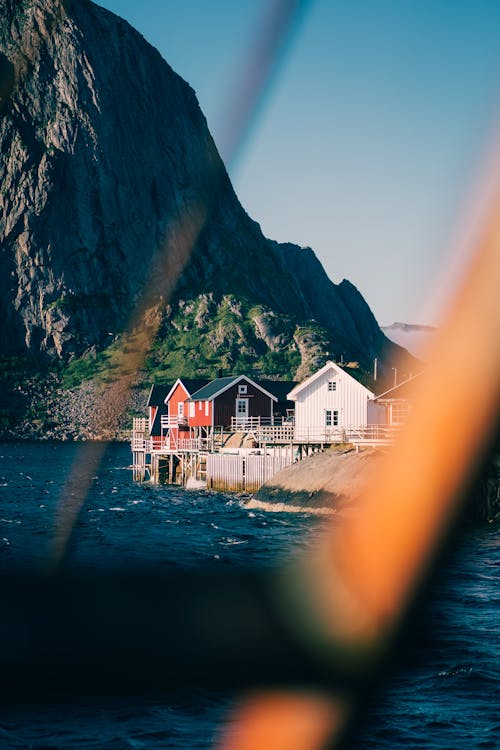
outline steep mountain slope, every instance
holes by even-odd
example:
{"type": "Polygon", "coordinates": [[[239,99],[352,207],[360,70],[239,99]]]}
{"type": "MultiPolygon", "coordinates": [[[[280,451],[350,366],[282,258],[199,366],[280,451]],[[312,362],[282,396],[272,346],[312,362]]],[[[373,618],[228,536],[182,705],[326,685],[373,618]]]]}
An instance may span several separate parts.
{"type": "MultiPolygon", "coordinates": [[[[87,0],[0,0],[0,356],[26,355],[39,360],[65,360],[104,350],[126,329],[136,304],[142,313],[154,308],[165,318],[153,356],[157,364],[176,348],[165,340],[189,303],[201,310],[196,330],[215,357],[224,355],[224,336],[216,333],[213,312],[224,308],[228,299],[241,307],[259,345],[249,345],[249,361],[257,364],[272,351],[285,352],[283,377],[298,366],[304,375],[326,355],[341,354],[366,366],[389,345],[365,301],[351,283],[332,284],[312,250],[268,240],[239,204],[193,91],[145,40],[123,20],[87,0]]],[[[238,315],[226,319],[233,341],[245,340],[243,328],[235,338],[238,315]]],[[[200,347],[193,347],[190,370],[204,368],[200,347]]],[[[226,366],[235,366],[230,356],[226,366]]]]}

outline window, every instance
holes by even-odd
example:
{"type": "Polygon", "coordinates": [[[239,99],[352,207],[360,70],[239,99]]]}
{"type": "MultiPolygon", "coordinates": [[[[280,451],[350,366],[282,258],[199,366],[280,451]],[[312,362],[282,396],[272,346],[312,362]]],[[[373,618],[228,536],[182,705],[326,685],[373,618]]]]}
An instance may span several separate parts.
{"type": "Polygon", "coordinates": [[[336,380],[329,380],[328,383],[328,391],[336,391],[337,389],[337,385],[336,380]]]}
{"type": "Polygon", "coordinates": [[[193,402],[192,401],[189,405],[189,415],[190,417],[194,417],[195,415],[195,403],[193,402]]]}
{"type": "Polygon", "coordinates": [[[178,405],[178,415],[179,417],[183,417],[184,415],[184,402],[179,402],[178,405]]]}
{"type": "Polygon", "coordinates": [[[247,394],[247,385],[245,384],[243,385],[238,385],[238,394],[245,395],[247,394]]]}
{"type": "Polygon", "coordinates": [[[334,427],[338,426],[339,422],[339,410],[325,410],[325,426],[328,427],[334,426],[334,427]]]}
{"type": "Polygon", "coordinates": [[[395,425],[403,424],[406,420],[409,414],[410,410],[410,402],[401,400],[392,403],[390,409],[390,424],[395,425]]]}
{"type": "Polygon", "coordinates": [[[205,401],[205,416],[209,416],[209,400],[205,401]]]}

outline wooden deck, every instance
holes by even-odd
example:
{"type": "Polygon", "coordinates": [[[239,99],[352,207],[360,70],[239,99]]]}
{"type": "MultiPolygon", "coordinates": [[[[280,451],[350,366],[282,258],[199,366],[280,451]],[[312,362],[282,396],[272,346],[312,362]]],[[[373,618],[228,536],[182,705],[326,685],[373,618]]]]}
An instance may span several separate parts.
{"type": "Polygon", "coordinates": [[[397,426],[373,425],[362,427],[311,427],[300,429],[288,420],[282,420],[273,424],[271,419],[252,418],[247,420],[235,420],[233,427],[241,428],[238,432],[253,438],[258,450],[247,454],[243,451],[224,452],[220,450],[231,433],[215,432],[210,436],[185,438],[179,437],[180,419],[175,418],[162,420],[165,434],[149,436],[149,420],[140,418],[134,420],[131,441],[133,457],[133,474],[135,480],[184,484],[190,478],[207,482],[207,486],[223,491],[253,492],[278,471],[292,463],[335,444],[350,443],[358,450],[363,447],[387,446],[393,443],[399,431],[397,426]]]}

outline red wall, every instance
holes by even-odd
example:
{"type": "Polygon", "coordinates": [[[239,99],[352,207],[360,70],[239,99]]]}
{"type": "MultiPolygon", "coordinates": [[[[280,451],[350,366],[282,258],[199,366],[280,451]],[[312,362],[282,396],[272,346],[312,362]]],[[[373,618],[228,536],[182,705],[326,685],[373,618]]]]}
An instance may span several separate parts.
{"type": "Polygon", "coordinates": [[[195,414],[193,417],[189,416],[189,412],[190,404],[186,404],[189,425],[193,427],[202,426],[212,426],[212,416],[213,402],[209,401],[208,404],[208,417],[206,414],[206,401],[200,401],[198,402],[193,402],[195,407],[195,414]]]}
{"type": "MultiPolygon", "coordinates": [[[[168,401],[169,418],[176,417],[178,416],[178,406],[180,402],[184,402],[188,398],[188,394],[183,385],[180,382],[176,387],[168,401]]],[[[184,407],[184,416],[187,417],[187,404],[184,407]]]]}

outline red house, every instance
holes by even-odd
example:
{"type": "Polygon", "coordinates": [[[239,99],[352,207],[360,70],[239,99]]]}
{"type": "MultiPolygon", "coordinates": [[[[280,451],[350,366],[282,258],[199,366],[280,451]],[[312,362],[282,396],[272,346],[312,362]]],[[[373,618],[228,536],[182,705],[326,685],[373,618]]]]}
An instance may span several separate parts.
{"type": "Polygon", "coordinates": [[[191,436],[184,410],[186,401],[192,393],[208,383],[208,379],[194,379],[178,378],[172,387],[153,385],[148,399],[150,432],[153,444],[153,450],[158,450],[162,448],[173,449],[181,445],[180,441],[189,440],[191,436]]]}
{"type": "Polygon", "coordinates": [[[188,423],[190,428],[194,428],[196,435],[209,435],[214,427],[223,427],[227,429],[248,429],[257,424],[271,424],[273,417],[273,408],[278,398],[256,382],[245,375],[220,378],[213,380],[193,393],[186,401],[188,423]]]}

